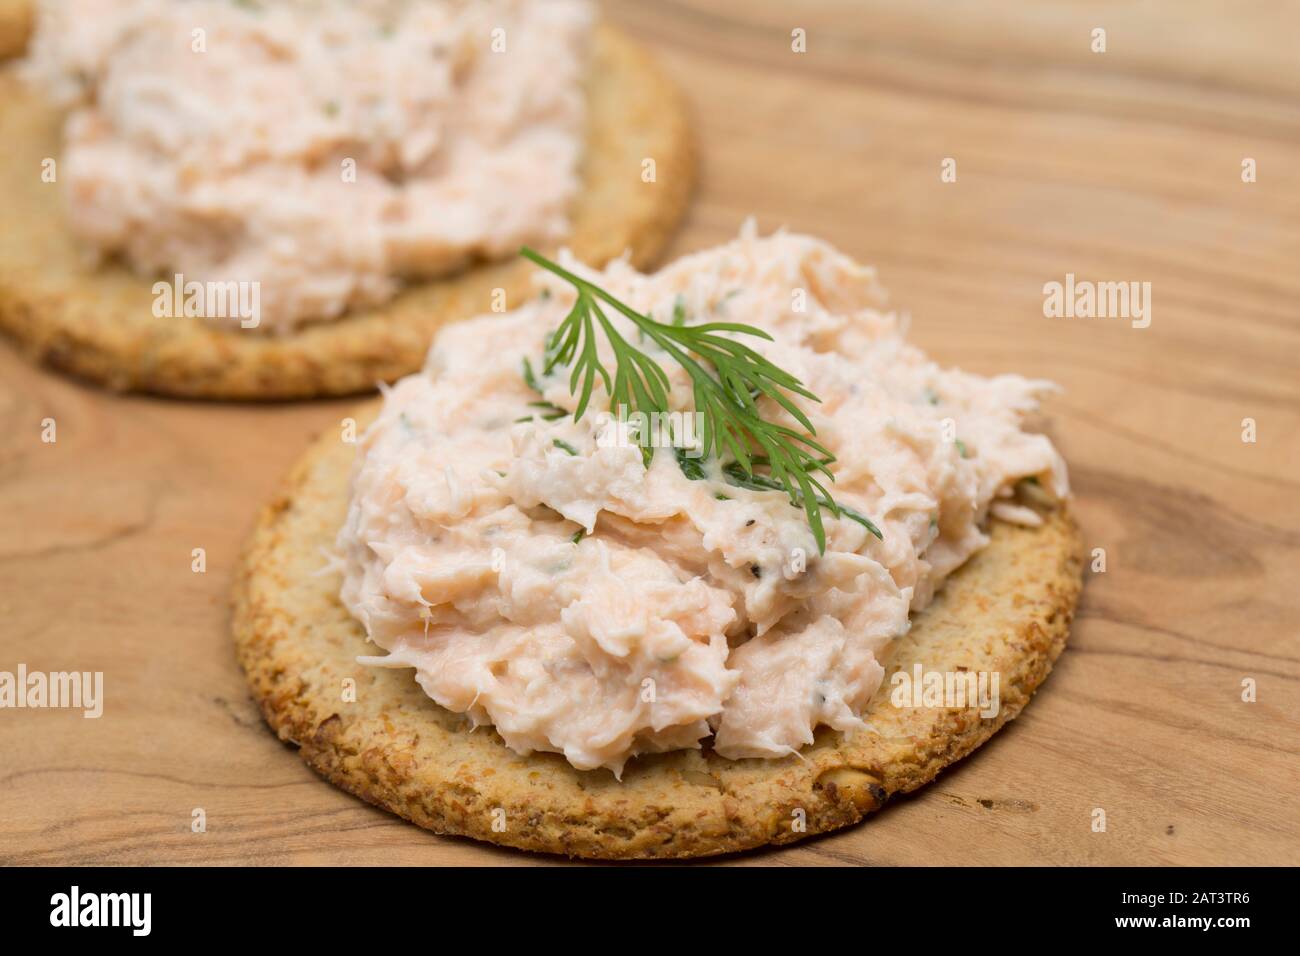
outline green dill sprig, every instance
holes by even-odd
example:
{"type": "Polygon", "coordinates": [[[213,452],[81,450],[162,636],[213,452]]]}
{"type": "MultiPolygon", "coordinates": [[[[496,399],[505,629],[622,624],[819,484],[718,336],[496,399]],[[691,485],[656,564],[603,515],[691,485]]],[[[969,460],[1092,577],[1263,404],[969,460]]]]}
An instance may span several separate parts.
{"type": "MultiPolygon", "coordinates": [[[[632,322],[641,341],[649,340],[685,370],[691,381],[696,411],[702,413],[702,454],[731,455],[733,472],[761,484],[761,490],[783,490],[804,512],[821,554],[826,550],[821,508],[863,522],[879,537],[880,532],[860,514],[848,512],[835,502],[817,475],[835,481],[829,467],[835,457],[816,440],[813,424],[788,393],[819,401],[799,380],[726,332],[772,340],[770,335],[755,326],[727,321],[685,325],[685,308],[674,308],[674,322],[662,323],[640,313],[602,289],[525,246],[521,255],[572,285],[578,295],[573,307],[547,341],[542,375],[560,366],[571,368],[569,391],[579,396],[573,419],[579,421],[587,409],[598,377],[609,397],[611,409],[622,407],[648,415],[668,412],[669,378],[657,361],[625,338],[605,314],[603,303],[632,322]],[[763,419],[758,409],[758,399],[765,397],[781,406],[805,431],[763,419]],[[599,358],[597,328],[614,354],[615,368],[612,377],[599,358]],[[754,468],[765,464],[769,474],[759,476],[754,468]]],[[[525,366],[525,377],[535,383],[530,364],[525,366]]]]}
{"type": "MultiPolygon", "coordinates": [[[[739,469],[736,462],[723,466],[723,474],[729,483],[752,490],[783,490],[781,485],[767,476],[755,474],[748,474],[739,469]]],[[[844,505],[836,505],[839,514],[860,524],[878,539],[883,540],[883,533],[868,517],[844,505]]],[[[831,502],[822,499],[818,504],[829,507],[831,502]]]]}
{"type": "MultiPolygon", "coordinates": [[[[527,415],[513,420],[517,422],[530,421],[539,416],[543,421],[552,421],[566,417],[570,414],[568,410],[544,399],[528,402],[528,406],[540,410],[534,415],[527,415]]],[[[544,391],[537,379],[530,361],[525,357],[522,362],[522,375],[526,385],[539,395],[544,395],[544,391]]]]}

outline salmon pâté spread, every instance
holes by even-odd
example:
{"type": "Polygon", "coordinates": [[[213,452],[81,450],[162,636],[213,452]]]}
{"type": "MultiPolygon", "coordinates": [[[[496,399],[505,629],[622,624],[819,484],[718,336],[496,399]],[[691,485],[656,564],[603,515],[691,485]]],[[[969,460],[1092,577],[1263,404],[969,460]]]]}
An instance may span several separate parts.
{"type": "Polygon", "coordinates": [[[431,277],[567,234],[569,206],[578,189],[586,109],[583,85],[595,12],[588,0],[260,0],[244,3],[221,0],[45,0],[23,72],[34,88],[69,110],[59,171],[71,230],[92,255],[119,256],[141,273],[201,282],[258,282],[263,331],[282,332],[392,298],[403,279],[431,277]]]}
{"type": "MultiPolygon", "coordinates": [[[[784,757],[810,742],[821,724],[846,732],[864,727],[863,709],[883,679],[887,651],[950,574],[989,541],[982,527],[988,517],[1034,525],[1038,514],[1011,501],[1016,483],[1030,478],[1056,499],[1068,494],[1065,464],[1048,439],[1023,427],[1050,383],[1005,374],[990,378],[939,367],[906,341],[873,273],[814,238],[782,233],[762,238],[748,225],[738,240],[643,276],[619,261],[597,274],[568,259],[565,266],[660,322],[747,322],[773,337],[745,341],[803,382],[821,401],[797,400],[834,460],[833,499],[875,526],[824,512],[826,548],[821,552],[804,514],[785,493],[734,482],[720,461],[656,447],[648,458],[635,442],[609,441],[610,416],[543,414],[544,408],[574,409],[567,368],[543,375],[537,359],[575,299],[572,286],[546,274],[547,294],[511,313],[484,316],[446,328],[433,343],[426,369],[387,390],[379,417],[359,441],[347,518],[337,540],[344,572],[342,600],[384,654],[361,659],[370,665],[407,668],[434,702],[496,729],[512,750],[561,752],[578,769],[621,769],[634,754],[700,746],[706,738],[723,758],[784,757]]],[[[660,361],[671,382],[671,408],[691,412],[691,383],[679,365],[660,361]]],[[[794,425],[788,413],[765,397],[762,417],[794,425]]],[[[632,324],[611,309],[606,312],[628,341],[638,340],[632,324]]],[[[608,402],[598,383],[593,408],[608,402]]]]}

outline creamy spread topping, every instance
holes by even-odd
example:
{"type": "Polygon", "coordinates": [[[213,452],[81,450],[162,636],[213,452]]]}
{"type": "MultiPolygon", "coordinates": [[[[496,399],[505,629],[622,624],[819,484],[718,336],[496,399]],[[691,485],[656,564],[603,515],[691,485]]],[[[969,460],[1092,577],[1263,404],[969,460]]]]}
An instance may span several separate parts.
{"type": "Polygon", "coordinates": [[[585,111],[582,83],[593,16],[589,0],[191,0],[50,0],[43,2],[25,73],[36,88],[70,108],[58,178],[65,185],[71,228],[93,251],[121,256],[142,274],[183,274],[187,281],[260,282],[263,327],[280,331],[389,299],[402,278],[440,275],[472,259],[513,253],[522,243],[560,238],[567,232],[567,209],[577,190],[585,111]]]}
{"type": "MultiPolygon", "coordinates": [[[[835,458],[833,498],[874,521],[883,540],[857,522],[825,512],[827,547],[820,555],[804,514],[783,492],[738,488],[708,459],[692,481],[672,449],[656,449],[647,468],[639,447],[605,440],[600,386],[584,419],[544,417],[530,401],[575,408],[566,369],[539,378],[540,399],[520,374],[525,357],[537,371],[545,340],[574,302],[573,288],[546,275],[547,295],[509,314],[476,318],[442,331],[424,369],[387,391],[380,416],[360,440],[347,520],[338,537],[345,573],[341,599],[387,656],[363,658],[369,664],[415,668],[415,679],[437,704],[494,727],[513,750],[561,752],[575,767],[620,769],[633,754],[698,746],[708,734],[723,757],[780,757],[810,743],[819,724],[848,732],[863,727],[862,711],[883,678],[882,656],[945,578],[990,540],[980,526],[995,506],[1003,519],[1034,524],[1038,515],[1009,501],[1016,481],[1033,476],[1055,498],[1068,494],[1065,465],[1047,438],[1022,428],[1050,383],[1009,375],[987,377],[941,368],[905,342],[874,275],[818,239],[782,233],[760,239],[748,225],[737,242],[685,258],[649,277],[620,262],[597,274],[567,259],[565,264],[645,314],[668,320],[745,322],[767,331],[774,341],[744,340],[803,381],[822,402],[799,401],[835,458]]],[[[682,368],[659,355],[673,385],[672,408],[690,409],[691,389],[682,368]]],[[[607,310],[626,338],[637,340],[630,323],[607,310]]],[[[774,421],[786,414],[765,398],[759,408],[774,421]]]]}

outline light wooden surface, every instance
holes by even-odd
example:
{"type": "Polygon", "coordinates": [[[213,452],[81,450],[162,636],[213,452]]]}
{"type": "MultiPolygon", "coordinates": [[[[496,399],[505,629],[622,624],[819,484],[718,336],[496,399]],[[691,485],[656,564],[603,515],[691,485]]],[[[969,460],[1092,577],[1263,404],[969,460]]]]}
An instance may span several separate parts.
{"type": "MultiPolygon", "coordinates": [[[[1066,389],[1050,406],[1054,435],[1070,463],[1088,546],[1107,550],[1107,573],[1090,575],[1069,649],[1027,713],[971,758],[858,828],[796,847],[736,857],[730,863],[1298,863],[1300,787],[1300,91],[1296,4],[1224,5],[1206,0],[1137,4],[908,2],[626,2],[608,12],[658,52],[692,100],[704,164],[697,202],[672,256],[729,238],[745,216],[819,234],[878,267],[897,304],[912,314],[914,339],[942,361],[986,373],[1013,371],[1053,378],[1066,389]],[[1044,318],[1042,285],[1070,273],[1088,279],[1152,283],[1152,325],[1044,318]],[[1090,53],[1090,30],[1107,28],[1108,53],[1090,53]],[[1258,183],[1241,182],[1242,158],[1257,159],[1258,183]],[[790,31],[807,30],[807,54],[790,52],[790,31]],[[957,182],[939,181],[944,157],[957,159],[957,182]],[[1257,420],[1258,442],[1242,443],[1242,419],[1257,420]],[[1258,702],[1241,702],[1243,678],[1257,681],[1258,702]],[[1091,832],[1094,807],[1107,811],[1107,832],[1091,832]]],[[[427,834],[324,784],[265,729],[247,694],[228,639],[226,598],[237,553],[255,510],[314,431],[337,426],[347,402],[254,408],[115,397],[28,366],[6,346],[0,353],[0,669],[103,670],[108,702],[99,721],[65,711],[0,711],[0,863],[527,863],[552,861],[427,834]],[[57,419],[58,443],[41,444],[40,421],[57,419]],[[207,573],[190,571],[194,547],[207,549],[207,573]],[[190,833],[193,808],[207,812],[207,833],[190,833]]]]}

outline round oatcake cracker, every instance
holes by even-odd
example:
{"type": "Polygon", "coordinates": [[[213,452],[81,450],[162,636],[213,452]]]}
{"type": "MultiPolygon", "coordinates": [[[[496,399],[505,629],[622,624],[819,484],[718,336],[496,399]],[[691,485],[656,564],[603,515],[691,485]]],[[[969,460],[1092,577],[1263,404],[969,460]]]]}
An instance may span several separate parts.
{"type": "MultiPolygon", "coordinates": [[[[268,723],[313,769],[344,789],[429,829],[523,849],[603,859],[689,858],[787,842],[856,823],[894,794],[913,790],[980,745],[1024,707],[1064,647],[1081,583],[1080,543],[1076,526],[1065,507],[1042,511],[1044,524],[1034,529],[993,521],[992,543],[954,574],[893,650],[885,680],[865,716],[875,730],[845,735],[825,729],[799,755],[776,760],[726,760],[706,749],[637,757],[627,763],[621,782],[607,770],[577,771],[558,754],[517,755],[489,726],[471,730],[466,718],[439,707],[421,691],[411,671],[358,665],[355,657],[377,651],[339,601],[340,573],[321,570],[346,513],[354,447],[333,430],[319,439],[291,473],[276,499],[262,511],[240,566],[234,594],[233,630],[240,660],[268,723]],[[970,709],[897,708],[891,703],[889,674],[919,664],[927,671],[999,673],[1000,711],[989,719],[970,709]],[[344,681],[355,681],[355,700],[345,702],[344,681]]],[[[375,414],[373,405],[356,415],[359,429],[375,414]]]]}
{"type": "MultiPolygon", "coordinates": [[[[448,322],[490,311],[495,289],[503,289],[512,308],[532,295],[532,265],[518,258],[476,265],[445,278],[413,284],[384,306],[354,311],[338,321],[316,323],[284,337],[216,326],[230,319],[160,318],[153,316],[153,279],[142,278],[118,264],[89,270],[66,225],[60,188],[41,179],[43,160],[59,157],[63,117],[6,71],[0,81],[0,209],[5,209],[0,239],[0,327],[35,358],[114,388],[188,397],[238,399],[287,399],[362,392],[420,369],[435,329],[448,322]]],[[[588,91],[588,126],[580,192],[571,211],[572,233],[565,243],[579,259],[597,267],[629,250],[632,262],[643,267],[656,258],[686,209],[693,181],[694,157],[684,104],[679,94],[642,49],[612,27],[596,28],[588,91]],[[655,182],[642,182],[643,160],[655,160],[655,182]]]]}

